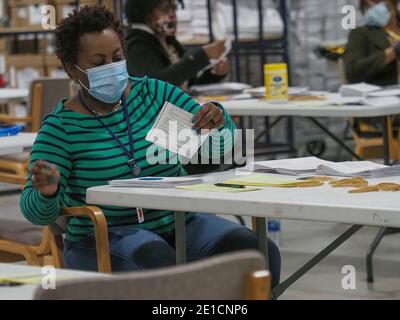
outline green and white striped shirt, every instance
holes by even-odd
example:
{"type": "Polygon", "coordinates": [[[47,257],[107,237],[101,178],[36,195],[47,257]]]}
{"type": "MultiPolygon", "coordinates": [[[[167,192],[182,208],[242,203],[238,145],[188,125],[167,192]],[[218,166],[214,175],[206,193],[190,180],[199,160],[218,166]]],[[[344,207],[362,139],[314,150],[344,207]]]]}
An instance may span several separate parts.
{"type": "MultiPolygon", "coordinates": [[[[20,206],[23,214],[31,222],[38,225],[49,225],[55,222],[59,215],[60,207],[86,206],[86,189],[95,186],[106,185],[110,180],[133,178],[131,170],[127,164],[128,158],[121,147],[95,117],[71,111],[63,105],[63,99],[53,112],[49,114],[43,123],[32,150],[30,167],[38,160],[44,160],[56,165],[61,175],[58,193],[52,197],[46,197],[33,188],[29,177],[20,200],[20,206]]],[[[194,114],[199,110],[200,105],[180,89],[164,82],[145,77],[143,78],[131,78],[131,92],[127,100],[128,113],[132,124],[132,133],[134,137],[134,157],[137,163],[142,169],[141,176],[183,176],[187,174],[179,161],[173,161],[177,155],[164,149],[168,162],[161,164],[150,164],[146,158],[146,151],[152,144],[144,139],[154,123],[165,102],[169,102],[194,114]]],[[[174,229],[174,216],[172,211],[144,210],[145,221],[139,225],[135,208],[128,208],[108,206],[101,206],[109,226],[130,226],[146,229],[160,234],[174,229]]],[[[129,149],[128,132],[123,110],[117,110],[99,118],[114,132],[129,149]]],[[[67,240],[78,241],[94,231],[90,218],[80,217],[70,219],[67,228],[67,240]]],[[[216,157],[231,150],[235,136],[235,125],[231,118],[224,112],[225,121],[223,127],[218,132],[222,137],[216,157]]],[[[213,146],[211,142],[208,152],[213,152],[213,146]]]]}

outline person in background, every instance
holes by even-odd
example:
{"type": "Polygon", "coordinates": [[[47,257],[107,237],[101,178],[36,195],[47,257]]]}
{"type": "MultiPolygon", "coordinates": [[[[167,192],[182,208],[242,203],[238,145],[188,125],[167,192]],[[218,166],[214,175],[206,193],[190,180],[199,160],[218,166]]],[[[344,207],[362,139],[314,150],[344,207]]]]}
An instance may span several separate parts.
{"type": "Polygon", "coordinates": [[[350,33],[344,60],[345,62],[347,80],[351,83],[365,82],[381,86],[385,86],[397,84],[399,80],[398,60],[400,56],[400,33],[399,16],[396,5],[398,1],[360,0],[360,7],[365,19],[365,26],[355,29],[350,33]]]}
{"type": "MultiPolygon", "coordinates": [[[[386,1],[378,0],[360,0],[360,9],[364,16],[365,26],[355,29],[350,32],[344,60],[347,82],[354,83],[364,82],[381,86],[387,86],[399,84],[400,32],[400,23],[399,14],[397,10],[397,0],[386,1]]],[[[381,119],[373,118],[354,119],[353,129],[360,137],[380,137],[382,134],[382,123],[381,119]]],[[[400,121],[398,117],[393,117],[393,129],[397,134],[400,121]]]]}
{"type": "MultiPolygon", "coordinates": [[[[27,182],[20,200],[21,211],[28,220],[37,225],[53,225],[59,216],[61,207],[86,206],[86,189],[94,186],[107,185],[110,180],[149,176],[160,177],[174,177],[187,175],[178,157],[168,150],[159,150],[166,156],[155,164],[147,151],[154,146],[145,139],[166,101],[194,115],[193,130],[206,129],[216,129],[210,134],[224,142],[206,149],[204,153],[223,154],[232,149],[236,126],[222,106],[212,103],[200,105],[177,87],[157,79],[129,77],[123,50],[123,33],[112,12],[100,6],[84,6],[61,21],[55,32],[57,55],[69,76],[80,88],[77,94],[61,101],[52,113],[44,120],[32,149],[27,182]]],[[[173,211],[107,206],[101,206],[108,225],[112,272],[141,270],[175,265],[175,228],[173,211]]],[[[209,256],[231,251],[257,248],[257,237],[250,229],[217,216],[204,213],[186,213],[187,243],[188,261],[198,260],[209,256]]],[[[97,271],[96,247],[93,225],[89,218],[77,217],[69,220],[66,233],[64,261],[68,268],[97,271]]],[[[280,264],[280,253],[276,245],[268,240],[273,285],[279,284],[280,264]]]]}
{"type": "Polygon", "coordinates": [[[225,41],[217,41],[197,49],[186,51],[181,44],[175,37],[177,29],[177,19],[176,12],[178,3],[174,0],[126,0],[125,11],[130,27],[126,37],[126,54],[129,74],[135,76],[147,76],[168,82],[185,90],[191,85],[200,84],[216,83],[223,79],[229,72],[229,64],[226,58],[222,59],[217,65],[205,72],[200,72],[210,64],[210,60],[218,60],[225,51],[225,41]]]}

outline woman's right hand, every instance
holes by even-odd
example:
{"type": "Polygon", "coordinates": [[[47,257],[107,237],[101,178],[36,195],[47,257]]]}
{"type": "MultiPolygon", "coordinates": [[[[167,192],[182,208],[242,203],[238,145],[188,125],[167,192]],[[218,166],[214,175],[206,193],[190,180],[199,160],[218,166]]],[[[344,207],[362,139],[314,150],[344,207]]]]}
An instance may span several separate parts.
{"type": "Polygon", "coordinates": [[[56,166],[56,165],[50,163],[46,161],[40,160],[36,161],[30,170],[30,175],[33,187],[38,190],[41,194],[49,197],[54,196],[57,192],[60,179],[60,174],[56,166]]]}
{"type": "Polygon", "coordinates": [[[213,59],[219,59],[224,52],[225,50],[225,40],[219,40],[207,45],[203,46],[203,49],[207,55],[210,60],[213,59]]]}

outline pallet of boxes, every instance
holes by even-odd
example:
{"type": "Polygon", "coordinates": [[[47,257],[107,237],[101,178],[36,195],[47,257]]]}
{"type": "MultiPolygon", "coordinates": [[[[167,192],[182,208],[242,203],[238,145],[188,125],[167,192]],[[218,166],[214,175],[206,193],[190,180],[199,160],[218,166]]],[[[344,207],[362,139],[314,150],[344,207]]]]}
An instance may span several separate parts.
{"type": "MultiPolygon", "coordinates": [[[[60,20],[65,17],[75,9],[77,8],[77,1],[69,0],[52,0],[52,4],[54,5],[56,9],[57,21],[61,21],[60,20]]],[[[80,6],[101,4],[105,6],[111,10],[113,10],[114,4],[114,0],[80,0],[79,3],[80,6]]]]}

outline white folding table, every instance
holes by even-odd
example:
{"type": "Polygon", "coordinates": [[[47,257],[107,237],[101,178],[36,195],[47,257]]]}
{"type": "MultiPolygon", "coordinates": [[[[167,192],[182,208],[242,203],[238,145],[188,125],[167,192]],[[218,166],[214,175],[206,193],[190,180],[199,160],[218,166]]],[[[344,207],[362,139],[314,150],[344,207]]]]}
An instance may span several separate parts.
{"type": "Polygon", "coordinates": [[[24,101],[28,99],[29,94],[29,90],[27,89],[22,89],[4,88],[0,88],[0,103],[7,103],[11,101],[17,100],[21,100],[24,101]]]}
{"type": "MultiPolygon", "coordinates": [[[[268,255],[266,244],[266,218],[272,218],[352,224],[351,227],[290,277],[273,290],[273,297],[278,297],[294,282],[353,235],[363,226],[394,227],[400,227],[400,207],[398,203],[399,196],[397,192],[386,192],[358,194],[348,194],[348,188],[333,188],[327,184],[321,187],[305,188],[266,188],[262,190],[242,193],[220,193],[167,189],[135,188],[122,188],[107,186],[94,187],[87,190],[87,203],[95,205],[109,205],[125,207],[136,207],[175,211],[176,243],[177,263],[186,262],[185,232],[185,212],[207,212],[217,214],[240,215],[256,217],[258,242],[260,250],[268,255]]],[[[235,176],[235,172],[231,171],[206,176],[206,182],[220,182],[235,176]]],[[[371,183],[386,180],[400,183],[400,176],[383,179],[372,179],[371,183]]]]}
{"type": "Polygon", "coordinates": [[[327,101],[310,101],[299,103],[294,102],[279,104],[272,104],[266,100],[260,99],[235,100],[223,102],[223,106],[231,116],[258,116],[267,117],[271,116],[286,117],[291,117],[295,116],[308,118],[311,121],[320,129],[332,138],[342,147],[354,157],[361,160],[359,156],[354,153],[343,141],[331,132],[316,119],[318,117],[361,118],[378,117],[382,119],[383,129],[384,153],[385,163],[389,165],[389,146],[387,122],[387,117],[400,114],[400,105],[376,106],[352,105],[335,105],[334,102],[338,100],[340,94],[326,93],[327,101]]]}
{"type": "Polygon", "coordinates": [[[37,133],[18,133],[20,134],[14,136],[10,136],[0,137],[0,155],[7,155],[11,154],[20,153],[31,148],[33,145],[37,136],[37,133]]]}

